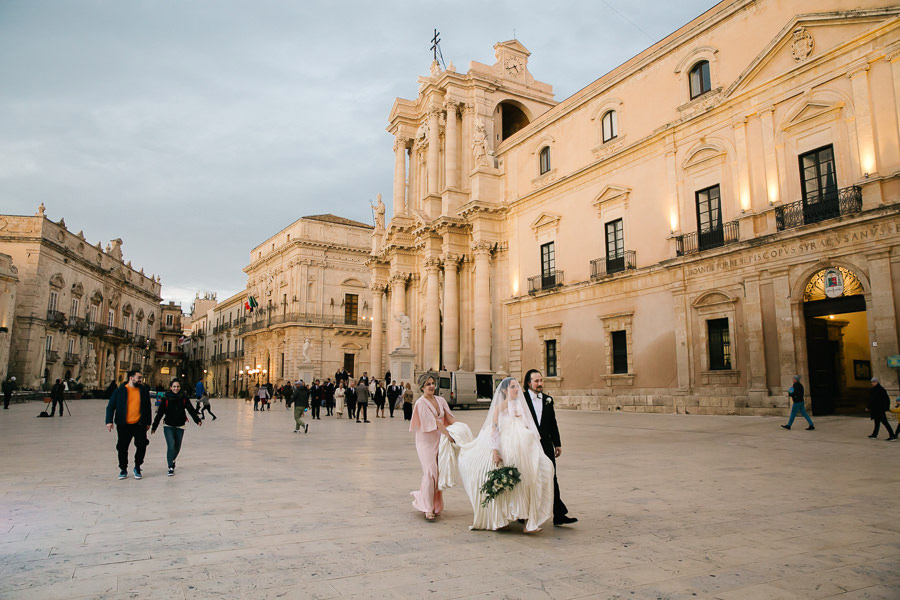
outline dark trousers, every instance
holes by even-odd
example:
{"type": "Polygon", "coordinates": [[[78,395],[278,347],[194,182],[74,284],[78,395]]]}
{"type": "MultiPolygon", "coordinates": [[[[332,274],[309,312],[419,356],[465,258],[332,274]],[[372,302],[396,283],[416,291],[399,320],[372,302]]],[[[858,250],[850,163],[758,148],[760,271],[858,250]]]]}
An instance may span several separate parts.
{"type": "Polygon", "coordinates": [[[880,426],[882,423],[885,427],[889,435],[889,437],[893,437],[895,434],[890,425],[887,419],[885,412],[878,412],[872,416],[874,423],[874,428],[872,436],[876,438],[880,430],[880,426]]]}
{"type": "Polygon", "coordinates": [[[313,419],[320,419],[321,401],[317,399],[312,401],[312,405],[311,410],[313,419]]]}
{"type": "Polygon", "coordinates": [[[58,400],[53,398],[52,403],[50,416],[54,416],[56,409],[57,405],[59,406],[60,416],[61,418],[63,415],[64,407],[62,398],[58,400]]]}
{"type": "Polygon", "coordinates": [[[348,419],[353,419],[355,414],[356,408],[356,404],[355,400],[351,401],[346,402],[348,417],[348,419]]]}
{"type": "Polygon", "coordinates": [[[391,418],[393,418],[393,415],[397,399],[395,398],[393,399],[389,399],[388,402],[389,413],[391,418]]]}
{"type": "Polygon", "coordinates": [[[410,421],[412,416],[413,404],[404,402],[403,406],[404,420],[410,421]]]}
{"type": "Polygon", "coordinates": [[[134,459],[135,467],[140,467],[143,463],[146,452],[146,448],[149,443],[147,436],[147,426],[137,422],[137,424],[116,425],[118,437],[117,446],[119,466],[121,470],[127,470],[128,462],[128,449],[133,438],[135,449],[135,455],[134,459]]]}
{"type": "Polygon", "coordinates": [[[561,499],[560,492],[557,480],[556,472],[555,449],[551,449],[548,453],[547,448],[544,448],[546,454],[550,459],[553,464],[554,470],[554,497],[553,512],[554,522],[558,521],[563,517],[567,516],[568,510],[566,506],[561,499]]]}
{"type": "Polygon", "coordinates": [[[357,403],[356,416],[356,420],[359,421],[360,414],[361,412],[363,416],[363,420],[367,420],[367,407],[368,403],[357,403]]]}
{"type": "Polygon", "coordinates": [[[174,468],[176,459],[180,451],[184,434],[184,429],[165,425],[163,430],[167,445],[167,463],[169,468],[174,468]]]}
{"type": "Polygon", "coordinates": [[[12,394],[11,392],[7,392],[9,393],[4,393],[4,409],[8,409],[10,401],[12,394]]]}
{"type": "Polygon", "coordinates": [[[199,410],[199,415],[202,420],[204,417],[204,412],[208,412],[215,420],[216,416],[211,410],[211,405],[203,404],[202,404],[199,410]]]}

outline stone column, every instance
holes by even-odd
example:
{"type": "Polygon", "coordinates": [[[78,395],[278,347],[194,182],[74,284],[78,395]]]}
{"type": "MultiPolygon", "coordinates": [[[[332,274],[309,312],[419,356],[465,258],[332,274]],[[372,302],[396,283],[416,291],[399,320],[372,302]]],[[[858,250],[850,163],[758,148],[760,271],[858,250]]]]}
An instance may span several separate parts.
{"type": "Polygon", "coordinates": [[[408,180],[405,213],[407,214],[413,210],[418,206],[419,199],[418,190],[418,179],[417,175],[418,169],[419,153],[414,141],[409,150],[408,173],[408,180]]]}
{"type": "Polygon", "coordinates": [[[427,195],[438,195],[439,191],[438,186],[439,182],[440,140],[439,124],[440,108],[433,108],[429,110],[428,119],[428,138],[427,161],[427,195]]]}
{"type": "Polygon", "coordinates": [[[773,116],[774,110],[774,106],[770,106],[760,112],[761,128],[764,158],[765,176],[767,200],[770,205],[777,203],[780,199],[780,194],[777,161],[775,131],[773,116]]]}
{"type": "Polygon", "coordinates": [[[406,214],[406,201],[405,197],[406,189],[406,158],[408,139],[398,136],[395,140],[394,146],[395,158],[394,183],[393,190],[393,216],[406,214]]]}
{"type": "Polygon", "coordinates": [[[371,327],[371,336],[370,365],[369,372],[373,374],[379,374],[383,373],[383,344],[384,340],[383,331],[383,302],[384,286],[377,284],[373,286],[373,301],[371,327]]]}
{"type": "Polygon", "coordinates": [[[475,244],[473,251],[475,259],[474,308],[474,370],[478,372],[489,372],[491,368],[491,312],[490,279],[492,244],[483,241],[475,244]]]}
{"type": "Polygon", "coordinates": [[[877,172],[876,154],[868,79],[869,64],[866,62],[853,69],[848,73],[852,86],[854,105],[856,130],[861,172],[858,176],[868,172],[870,176],[877,172]]]}
{"type": "Polygon", "coordinates": [[[445,103],[446,113],[445,150],[445,188],[450,188],[455,189],[459,187],[458,170],[458,158],[459,154],[458,141],[458,115],[457,111],[458,105],[456,101],[448,101],[445,103]]]}
{"type": "Polygon", "coordinates": [[[739,205],[737,208],[742,212],[751,210],[752,206],[752,195],[750,179],[750,168],[747,144],[746,125],[747,119],[744,117],[734,118],[732,123],[735,139],[735,143],[737,166],[738,197],[739,205]]]}
{"type": "Polygon", "coordinates": [[[444,267],[444,287],[443,310],[444,321],[443,332],[443,362],[450,371],[459,369],[459,303],[458,280],[458,257],[448,254],[443,257],[444,267]]]}
{"type": "Polygon", "coordinates": [[[440,262],[437,258],[430,258],[425,261],[424,268],[426,279],[425,317],[425,336],[422,368],[429,370],[438,370],[440,366],[440,311],[439,282],[438,278],[440,262]]]}
{"type": "MultiPolygon", "coordinates": [[[[787,270],[772,272],[776,322],[778,334],[779,361],[781,366],[781,381],[782,391],[786,392],[790,384],[792,376],[798,373],[796,352],[794,344],[794,326],[791,307],[791,296],[789,275],[787,270]]],[[[769,390],[777,395],[778,390],[769,390]]]]}
{"type": "Polygon", "coordinates": [[[393,348],[389,350],[394,351],[401,341],[400,330],[400,326],[395,317],[401,313],[408,314],[406,311],[406,289],[407,274],[397,273],[391,277],[391,286],[392,302],[391,313],[389,316],[389,326],[393,348]]]}
{"type": "Polygon", "coordinates": [[[765,352],[763,334],[762,306],[758,274],[744,280],[745,297],[744,310],[749,356],[749,360],[746,366],[749,376],[749,391],[754,392],[767,392],[767,384],[765,352]]]}
{"type": "Polygon", "coordinates": [[[866,315],[869,322],[870,341],[878,344],[870,348],[873,375],[879,377],[883,385],[892,395],[897,393],[897,378],[893,370],[887,367],[887,357],[899,353],[893,289],[893,279],[891,273],[890,249],[887,249],[868,256],[871,291],[871,307],[867,307],[866,315]]]}
{"type": "MultiPolygon", "coordinates": [[[[462,144],[461,161],[460,165],[463,176],[466,181],[473,167],[472,136],[473,136],[476,108],[474,104],[470,103],[463,104],[462,127],[462,144]]],[[[459,186],[464,189],[468,189],[468,184],[459,186]]]]}
{"type": "MultiPolygon", "coordinates": [[[[885,58],[890,64],[891,68],[894,96],[895,112],[898,124],[900,124],[900,50],[896,46],[893,51],[887,54],[885,58]]],[[[894,135],[898,134],[895,130],[894,135]]]]}

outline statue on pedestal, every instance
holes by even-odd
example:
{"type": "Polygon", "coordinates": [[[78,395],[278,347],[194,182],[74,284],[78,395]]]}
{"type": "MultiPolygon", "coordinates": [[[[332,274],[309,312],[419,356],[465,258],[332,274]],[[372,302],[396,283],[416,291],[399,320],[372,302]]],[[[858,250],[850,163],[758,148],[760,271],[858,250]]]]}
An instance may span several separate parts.
{"type": "Polygon", "coordinates": [[[311,346],[311,342],[309,338],[305,338],[302,349],[302,354],[303,362],[306,363],[312,362],[309,355],[309,351],[311,346]]]}
{"type": "Polygon", "coordinates": [[[377,204],[370,204],[374,210],[376,231],[384,230],[385,226],[385,204],[383,203],[381,194],[377,194],[377,204]]]}
{"type": "Polygon", "coordinates": [[[395,318],[400,324],[401,341],[398,348],[410,348],[411,319],[404,313],[395,314],[395,318]]]}
{"type": "Polygon", "coordinates": [[[487,136],[484,123],[477,118],[473,135],[473,150],[475,161],[477,166],[491,166],[489,158],[490,153],[487,148],[487,136]]]}

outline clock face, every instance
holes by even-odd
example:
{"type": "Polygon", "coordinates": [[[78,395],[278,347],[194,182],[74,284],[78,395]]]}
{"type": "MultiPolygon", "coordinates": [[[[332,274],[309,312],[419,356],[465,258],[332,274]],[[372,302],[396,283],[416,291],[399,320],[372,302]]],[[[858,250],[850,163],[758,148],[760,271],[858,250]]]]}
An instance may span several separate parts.
{"type": "Polygon", "coordinates": [[[524,66],[521,58],[512,56],[506,58],[505,63],[505,67],[507,71],[511,75],[518,75],[522,73],[524,69],[524,66]]]}

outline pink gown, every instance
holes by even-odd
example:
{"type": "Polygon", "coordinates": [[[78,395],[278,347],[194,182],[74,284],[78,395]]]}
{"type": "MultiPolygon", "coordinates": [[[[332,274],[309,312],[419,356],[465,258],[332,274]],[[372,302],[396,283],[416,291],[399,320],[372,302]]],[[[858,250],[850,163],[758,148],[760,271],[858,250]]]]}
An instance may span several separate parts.
{"type": "Polygon", "coordinates": [[[413,500],[412,505],[416,510],[426,513],[432,512],[438,515],[443,509],[443,502],[442,493],[438,486],[438,453],[441,434],[437,427],[438,419],[446,427],[446,416],[453,416],[445,400],[439,396],[435,396],[439,409],[437,415],[427,400],[421,397],[415,402],[409,431],[416,433],[415,440],[417,452],[423,471],[420,489],[412,492],[413,500]]]}

